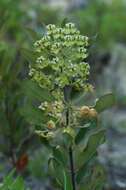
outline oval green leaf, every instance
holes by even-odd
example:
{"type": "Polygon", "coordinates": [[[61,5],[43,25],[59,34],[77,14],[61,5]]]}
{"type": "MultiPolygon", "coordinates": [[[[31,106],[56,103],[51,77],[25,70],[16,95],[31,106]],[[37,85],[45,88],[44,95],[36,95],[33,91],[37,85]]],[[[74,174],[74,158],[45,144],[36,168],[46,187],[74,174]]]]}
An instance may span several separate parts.
{"type": "Polygon", "coordinates": [[[94,107],[98,113],[102,112],[112,107],[116,104],[116,99],[114,94],[110,93],[108,94],[107,94],[101,97],[97,100],[96,99],[96,103],[94,107]]]}

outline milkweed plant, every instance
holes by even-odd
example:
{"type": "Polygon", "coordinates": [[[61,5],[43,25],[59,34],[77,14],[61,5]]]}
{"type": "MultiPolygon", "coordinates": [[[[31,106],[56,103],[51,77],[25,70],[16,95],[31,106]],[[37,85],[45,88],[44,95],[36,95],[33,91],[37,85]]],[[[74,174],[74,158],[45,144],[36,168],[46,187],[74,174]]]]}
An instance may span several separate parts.
{"type": "Polygon", "coordinates": [[[111,93],[107,94],[96,100],[94,105],[87,106],[86,104],[79,106],[74,103],[73,94],[81,93],[82,95],[87,92],[89,93],[93,91],[93,88],[89,81],[90,73],[90,66],[87,61],[88,55],[89,40],[87,36],[81,35],[74,23],[65,23],[60,27],[55,26],[57,25],[50,24],[46,26],[44,35],[34,43],[34,52],[37,54],[35,64],[30,64],[29,75],[32,81],[33,81],[41,88],[49,91],[49,95],[51,96],[51,100],[47,101],[42,101],[38,107],[43,116],[47,118],[46,122],[41,123],[41,130],[36,129],[35,133],[39,136],[43,143],[49,147],[51,156],[48,161],[50,175],[54,178],[56,178],[57,183],[61,189],[68,190],[72,190],[97,189],[103,188],[99,185],[103,183],[99,184],[99,180],[103,181],[103,172],[99,165],[92,165],[97,156],[97,149],[100,144],[104,142],[105,130],[99,126],[99,115],[100,113],[114,104],[114,95],[111,93]]]}

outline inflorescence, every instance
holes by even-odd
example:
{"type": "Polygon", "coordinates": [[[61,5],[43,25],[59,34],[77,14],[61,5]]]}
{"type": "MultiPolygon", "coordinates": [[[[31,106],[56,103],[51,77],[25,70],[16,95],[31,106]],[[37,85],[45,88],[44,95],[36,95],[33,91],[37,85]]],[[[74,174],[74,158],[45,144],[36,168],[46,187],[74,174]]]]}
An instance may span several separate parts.
{"type": "Polygon", "coordinates": [[[88,80],[90,72],[90,67],[86,60],[88,55],[87,51],[88,43],[88,37],[81,35],[79,30],[75,26],[73,23],[67,23],[64,27],[60,28],[52,24],[46,25],[46,32],[44,36],[40,40],[36,41],[34,45],[37,56],[36,62],[34,65],[30,66],[30,70],[29,74],[34,81],[38,83],[40,87],[44,88],[48,88],[52,93],[56,100],[53,104],[46,102],[42,102],[39,108],[46,113],[52,117],[58,119],[62,118],[63,108],[63,90],[65,86],[70,86],[78,90],[84,90],[88,91],[92,89],[92,85],[88,84],[88,80]]]}
{"type": "Polygon", "coordinates": [[[50,24],[46,26],[46,34],[39,40],[34,43],[35,50],[38,54],[37,60],[35,65],[30,67],[30,71],[29,74],[32,78],[35,81],[42,87],[53,89],[58,88],[63,89],[66,85],[70,85],[78,89],[84,89],[89,87],[88,83],[87,83],[90,72],[90,68],[89,64],[85,62],[85,58],[86,59],[88,55],[87,51],[88,41],[88,37],[86,36],[80,35],[80,31],[78,30],[77,29],[73,23],[68,23],[62,28],[57,27],[54,25],[50,24]]]}

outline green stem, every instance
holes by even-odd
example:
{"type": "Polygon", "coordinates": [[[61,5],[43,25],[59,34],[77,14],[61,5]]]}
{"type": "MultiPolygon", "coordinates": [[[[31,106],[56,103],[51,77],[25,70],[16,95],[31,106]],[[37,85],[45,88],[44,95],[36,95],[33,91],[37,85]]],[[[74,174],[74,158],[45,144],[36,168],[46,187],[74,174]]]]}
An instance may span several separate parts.
{"type": "MultiPolygon", "coordinates": [[[[72,190],[76,190],[75,174],[74,164],[73,151],[72,146],[71,145],[69,148],[69,158],[70,164],[71,178],[72,186],[72,190]]],[[[66,126],[67,128],[70,124],[70,110],[67,106],[66,115],[66,126]]],[[[65,88],[67,89],[64,89],[64,97],[66,102],[69,103],[69,89],[65,88]]]]}

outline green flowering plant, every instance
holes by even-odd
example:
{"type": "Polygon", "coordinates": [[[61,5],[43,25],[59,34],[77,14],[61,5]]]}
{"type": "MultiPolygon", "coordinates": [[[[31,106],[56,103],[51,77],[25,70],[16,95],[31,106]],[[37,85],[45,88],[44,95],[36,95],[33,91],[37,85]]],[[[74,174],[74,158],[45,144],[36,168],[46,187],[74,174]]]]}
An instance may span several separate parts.
{"type": "Polygon", "coordinates": [[[81,92],[82,94],[86,92],[91,92],[93,89],[92,85],[89,83],[90,67],[87,62],[89,41],[88,37],[80,34],[80,32],[73,23],[65,23],[61,28],[51,24],[47,25],[45,29],[45,33],[40,40],[38,40],[34,43],[35,61],[30,65],[29,74],[30,78],[36,83],[43,92],[48,91],[40,104],[38,108],[41,112],[41,117],[47,118],[40,124],[40,130],[35,130],[36,134],[40,136],[40,138],[44,144],[51,148],[52,154],[49,160],[49,168],[50,172],[56,179],[61,188],[65,190],[88,189],[96,189],[97,185],[99,189],[103,189],[104,173],[96,161],[97,153],[97,149],[100,144],[104,142],[104,129],[100,128],[98,124],[99,117],[99,113],[110,107],[116,102],[113,94],[107,94],[96,101],[95,105],[89,106],[84,105],[81,107],[75,104],[73,100],[73,94],[76,92],[81,92]],[[98,186],[100,179],[102,183],[102,186],[98,186]],[[95,173],[91,171],[95,167],[95,173]],[[90,180],[90,184],[86,182],[90,180]]]}

